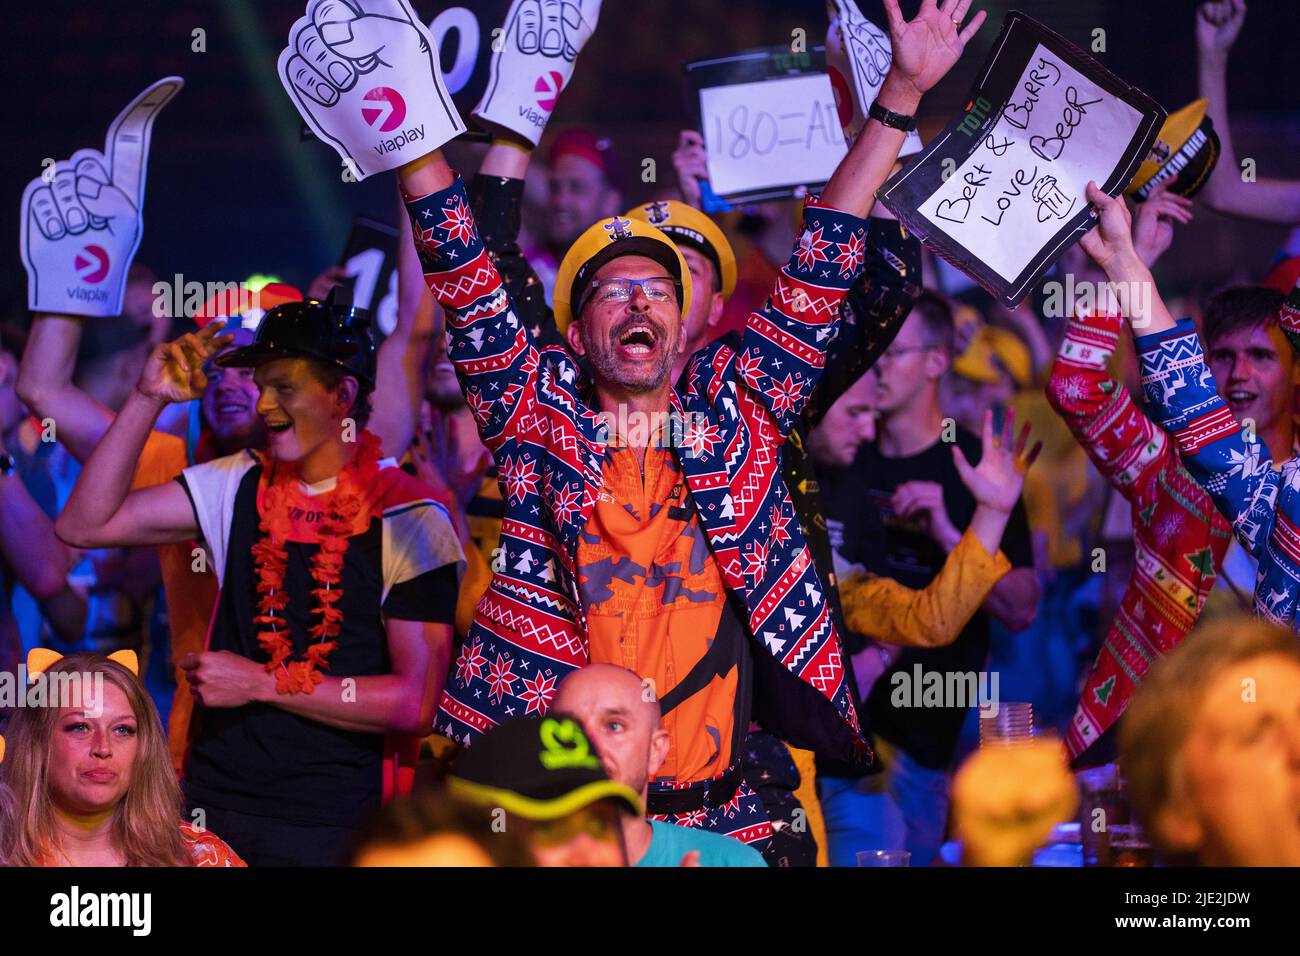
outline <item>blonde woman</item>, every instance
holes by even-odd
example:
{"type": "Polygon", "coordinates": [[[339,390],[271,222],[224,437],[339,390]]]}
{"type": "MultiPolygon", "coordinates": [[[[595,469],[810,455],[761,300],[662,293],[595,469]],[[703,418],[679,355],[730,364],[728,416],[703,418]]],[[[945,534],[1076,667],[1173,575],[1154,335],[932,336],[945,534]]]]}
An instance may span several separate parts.
{"type": "Polygon", "coordinates": [[[7,738],[0,741],[0,866],[245,866],[242,860],[218,837],[181,820],[182,800],[158,714],[138,678],[135,653],[126,650],[107,657],[83,652],[64,657],[38,648],[28,656],[28,677],[46,681],[46,688],[79,688],[76,698],[17,708],[9,725],[7,738]]]}

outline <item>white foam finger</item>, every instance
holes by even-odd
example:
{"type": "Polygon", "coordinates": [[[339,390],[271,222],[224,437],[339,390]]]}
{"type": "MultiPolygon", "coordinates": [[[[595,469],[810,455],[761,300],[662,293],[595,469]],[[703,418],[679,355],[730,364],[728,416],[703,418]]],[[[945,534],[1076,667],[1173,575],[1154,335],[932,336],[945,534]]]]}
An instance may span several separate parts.
{"type": "Polygon", "coordinates": [[[338,100],[338,91],[310,66],[302,56],[296,54],[290,58],[285,68],[288,80],[296,90],[313,102],[326,107],[334,105],[338,100]]]}
{"type": "Polygon", "coordinates": [[[43,186],[32,192],[29,203],[31,218],[45,238],[55,240],[67,235],[67,229],[63,222],[50,186],[43,186]]]}
{"type": "Polygon", "coordinates": [[[137,210],[142,206],[149,147],[153,125],[159,113],[184,86],[184,80],[177,76],[170,76],[157,81],[139,94],[113,121],[106,136],[105,152],[112,183],[118,186],[137,210]]]}
{"type": "Polygon", "coordinates": [[[337,55],[323,40],[318,29],[313,25],[298,31],[294,38],[295,48],[298,54],[318,75],[340,91],[348,91],[357,81],[357,72],[350,62],[337,55]]]}
{"type": "Polygon", "coordinates": [[[88,213],[77,195],[75,171],[65,167],[57,173],[51,188],[62,219],[67,228],[68,232],[75,235],[84,232],[90,225],[88,213]]]}

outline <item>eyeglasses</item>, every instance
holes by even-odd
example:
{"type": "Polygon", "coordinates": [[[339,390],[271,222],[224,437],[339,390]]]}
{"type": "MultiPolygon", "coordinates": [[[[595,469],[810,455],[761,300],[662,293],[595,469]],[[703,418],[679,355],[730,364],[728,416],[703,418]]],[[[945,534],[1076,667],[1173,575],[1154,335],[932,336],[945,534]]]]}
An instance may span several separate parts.
{"type": "Polygon", "coordinates": [[[933,345],[920,345],[922,346],[905,347],[892,346],[881,353],[877,360],[877,364],[892,362],[902,355],[911,352],[917,352],[926,351],[936,347],[933,345]]]}
{"type": "Polygon", "coordinates": [[[591,283],[578,310],[579,314],[588,302],[594,299],[601,303],[620,303],[630,301],[634,288],[640,288],[647,301],[658,303],[666,302],[680,294],[681,284],[671,277],[663,276],[638,279],[614,277],[597,280],[591,283]]]}

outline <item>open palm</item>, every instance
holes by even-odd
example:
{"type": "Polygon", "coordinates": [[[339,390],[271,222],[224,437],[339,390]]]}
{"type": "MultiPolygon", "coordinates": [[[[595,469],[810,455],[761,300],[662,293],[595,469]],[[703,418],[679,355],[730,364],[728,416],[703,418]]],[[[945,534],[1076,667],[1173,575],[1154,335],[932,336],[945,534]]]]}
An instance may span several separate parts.
{"type": "Polygon", "coordinates": [[[995,437],[992,422],[992,411],[986,411],[982,431],[982,453],[978,465],[970,465],[959,446],[953,445],[954,461],[962,481],[971,492],[977,503],[1007,513],[1011,511],[1020,497],[1026,472],[1041,452],[1041,442],[1036,443],[1032,450],[1026,451],[1030,427],[1027,422],[1016,437],[1014,433],[1015,409],[1007,409],[1000,438],[995,437]]]}
{"type": "Polygon", "coordinates": [[[896,0],[883,0],[889,24],[894,68],[922,94],[931,89],[952,67],[985,18],[984,11],[977,12],[964,29],[959,27],[973,0],[924,0],[915,18],[910,21],[904,20],[896,0]]]}

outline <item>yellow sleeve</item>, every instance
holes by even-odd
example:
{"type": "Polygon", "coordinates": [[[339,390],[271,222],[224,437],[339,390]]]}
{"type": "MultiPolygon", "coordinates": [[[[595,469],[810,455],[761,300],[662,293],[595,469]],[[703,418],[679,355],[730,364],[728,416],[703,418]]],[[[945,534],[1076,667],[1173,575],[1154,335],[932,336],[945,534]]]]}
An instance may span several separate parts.
{"type": "Polygon", "coordinates": [[[875,640],[903,646],[938,647],[952,643],[997,583],[1012,567],[1001,550],[990,556],[973,533],[967,530],[932,582],[921,590],[908,588],[893,579],[880,577],[857,577],[840,582],[840,595],[846,623],[850,630],[875,640]]]}

